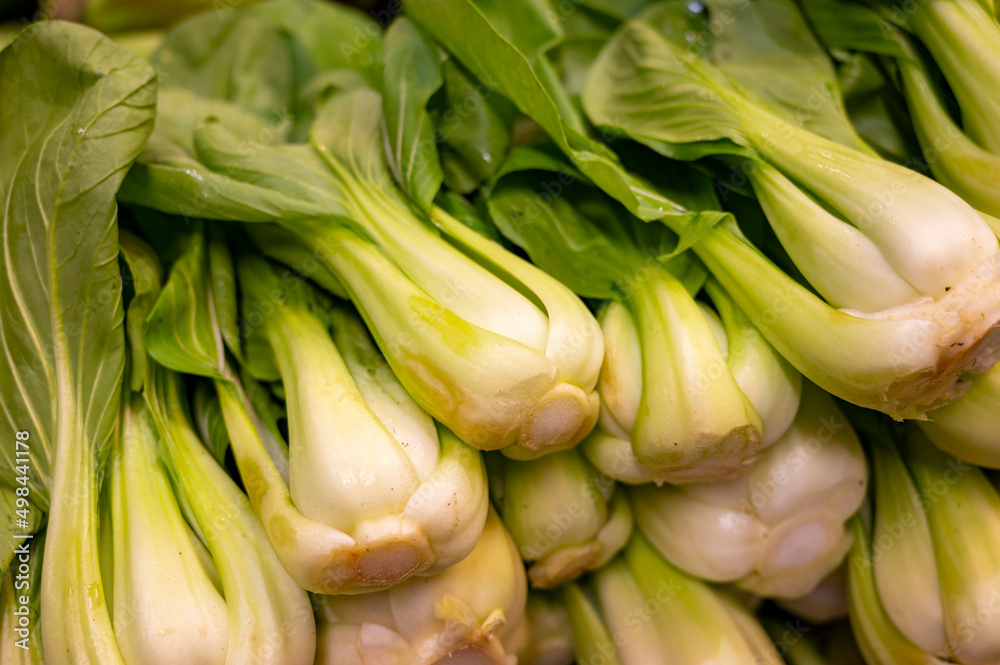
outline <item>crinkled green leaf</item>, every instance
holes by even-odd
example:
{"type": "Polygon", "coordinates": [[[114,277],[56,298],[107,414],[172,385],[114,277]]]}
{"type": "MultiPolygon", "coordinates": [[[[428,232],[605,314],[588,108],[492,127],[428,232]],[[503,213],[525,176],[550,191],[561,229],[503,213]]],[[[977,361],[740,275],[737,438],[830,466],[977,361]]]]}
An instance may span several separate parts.
{"type": "MultiPolygon", "coordinates": [[[[614,297],[639,271],[661,263],[662,258],[674,255],[678,237],[661,225],[645,223],[633,216],[622,206],[591,184],[564,159],[553,146],[525,146],[515,150],[488,192],[487,206],[494,221],[505,236],[525,249],[534,262],[582,296],[605,299],[614,297]]],[[[668,263],[681,277],[689,272],[692,265],[689,257],[668,263]]],[[[697,292],[701,280],[696,279],[692,289],[697,292]]]]}
{"type": "Polygon", "coordinates": [[[492,175],[502,162],[512,141],[513,126],[516,110],[508,100],[470,73],[452,57],[441,64],[445,84],[440,94],[432,100],[437,135],[440,139],[440,152],[445,184],[456,192],[471,193],[492,175]]]}
{"type": "Polygon", "coordinates": [[[409,17],[461,62],[466,68],[515,104],[519,109],[542,127],[582,173],[642,219],[657,219],[667,215],[691,215],[682,206],[634,181],[606,146],[587,136],[585,123],[560,85],[558,74],[546,57],[546,51],[562,37],[558,14],[538,0],[510,0],[500,3],[483,0],[411,0],[406,6],[409,17]]]}
{"type": "Polygon", "coordinates": [[[589,118],[598,125],[624,132],[664,155],[675,159],[692,160],[709,155],[730,154],[749,156],[748,141],[737,110],[730,101],[735,93],[721,71],[708,64],[703,58],[701,49],[681,47],[686,35],[705,29],[702,17],[691,12],[684,4],[672,2],[655,6],[623,25],[606,46],[592,68],[582,95],[582,101],[589,118]]]}
{"type": "Polygon", "coordinates": [[[246,13],[264,18],[291,38],[297,76],[300,85],[305,85],[321,72],[339,69],[352,69],[358,71],[373,88],[380,88],[382,79],[383,39],[381,26],[374,16],[366,15],[353,7],[317,0],[275,0],[251,7],[246,13]]]}
{"type": "Polygon", "coordinates": [[[288,118],[292,110],[295,95],[293,61],[290,45],[267,20],[242,12],[228,12],[221,16],[211,12],[194,17],[171,29],[151,60],[156,67],[161,87],[182,87],[203,97],[233,102],[273,122],[281,122],[288,118]]]}
{"type": "MultiPolygon", "coordinates": [[[[46,547],[52,557],[39,586],[43,600],[41,621],[49,654],[72,654],[76,662],[121,664],[102,587],[97,540],[97,499],[102,456],[108,451],[117,418],[125,354],[125,342],[115,193],[153,128],[156,77],[148,63],[93,30],[74,24],[47,21],[34,25],[0,53],[0,184],[3,224],[0,341],[8,367],[0,375],[0,403],[8,432],[23,430],[30,432],[30,499],[49,512],[46,547]]],[[[14,467],[15,445],[0,447],[0,462],[5,469],[14,467]]],[[[15,475],[6,472],[2,482],[10,487],[15,475]]]]}
{"type": "Polygon", "coordinates": [[[222,122],[206,121],[195,132],[193,139],[194,154],[183,153],[174,144],[151,143],[129,175],[119,195],[123,200],[181,216],[249,222],[307,219],[337,214],[340,204],[333,196],[327,182],[332,176],[323,161],[308,145],[248,145],[245,138],[233,132],[222,122]]]}
{"type": "Polygon", "coordinates": [[[797,6],[790,0],[704,0],[709,12],[709,26],[724,23],[724,29],[714,31],[709,56],[713,62],[744,89],[752,90],[777,111],[786,121],[846,145],[862,149],[867,149],[858,139],[844,110],[834,68],[828,56],[817,41],[797,6]]]}
{"type": "MultiPolygon", "coordinates": [[[[115,419],[125,351],[114,193],[152,129],[155,95],[152,67],[92,30],[58,23],[43,23],[24,33],[0,54],[0,199],[3,204],[3,276],[0,293],[4,313],[0,335],[7,367],[0,378],[0,403],[8,431],[27,430],[31,437],[31,495],[44,509],[48,507],[52,466],[61,446],[77,447],[91,455],[107,448],[115,419]]],[[[9,470],[14,458],[14,445],[2,446],[0,462],[9,470]]],[[[0,482],[11,485],[14,475],[5,473],[0,482]]]]}
{"type": "Polygon", "coordinates": [[[444,83],[437,48],[425,38],[410,21],[403,17],[393,22],[386,34],[384,71],[386,84],[383,96],[383,109],[385,120],[385,135],[388,161],[396,180],[423,210],[427,210],[441,185],[443,177],[433,119],[427,109],[428,102],[444,83]]]}
{"type": "Polygon", "coordinates": [[[221,377],[225,363],[221,335],[217,335],[218,325],[210,304],[211,281],[207,243],[202,229],[197,228],[185,238],[186,249],[173,265],[166,283],[149,317],[145,340],[147,351],[157,362],[175,371],[217,378],[221,377]]]}
{"type": "Polygon", "coordinates": [[[293,169],[303,161],[270,165],[276,149],[291,152],[310,152],[301,146],[272,147],[273,143],[281,139],[284,125],[274,125],[231,102],[207,99],[182,88],[171,88],[160,92],[156,128],[146,148],[130,171],[119,193],[120,200],[190,218],[200,217],[252,221],[269,220],[286,211],[304,208],[309,215],[319,214],[320,206],[308,206],[308,198],[291,183],[285,191],[254,187],[239,182],[229,173],[242,164],[252,162],[262,170],[273,169],[279,178],[287,176],[290,183],[298,182],[293,169]],[[203,130],[211,134],[211,125],[225,126],[222,139],[230,157],[217,171],[202,164],[197,153],[196,136],[203,130]]]}
{"type": "Polygon", "coordinates": [[[396,188],[392,186],[389,168],[385,156],[382,128],[382,98],[375,90],[359,88],[334,95],[326,102],[313,125],[311,139],[313,145],[333,172],[332,176],[344,181],[351,179],[380,189],[385,196],[403,200],[396,188]]]}
{"type": "MultiPolygon", "coordinates": [[[[284,138],[288,122],[272,123],[235,102],[207,97],[182,87],[173,87],[160,90],[158,96],[156,125],[151,142],[156,141],[167,143],[186,154],[193,156],[195,152],[194,139],[196,129],[210,119],[222,123],[235,135],[239,136],[242,142],[242,152],[249,157],[260,147],[281,142],[284,138]]],[[[140,157],[138,161],[142,163],[145,157],[140,157]]],[[[157,147],[155,142],[150,148],[157,147]]]]}

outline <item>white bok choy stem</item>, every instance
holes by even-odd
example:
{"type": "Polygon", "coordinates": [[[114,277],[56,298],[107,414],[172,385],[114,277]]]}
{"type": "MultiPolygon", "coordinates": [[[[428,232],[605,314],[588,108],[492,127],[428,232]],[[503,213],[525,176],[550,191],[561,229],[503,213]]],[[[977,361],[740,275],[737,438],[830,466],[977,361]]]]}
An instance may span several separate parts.
{"type": "Polygon", "coordinates": [[[577,448],[525,461],[518,461],[495,456],[489,460],[491,496],[524,560],[531,564],[528,570],[529,580],[534,588],[553,588],[604,565],[627,543],[632,531],[632,512],[624,492],[612,480],[595,469],[577,448]]]}
{"type": "Polygon", "coordinates": [[[172,478],[187,501],[189,509],[217,567],[226,604],[229,629],[226,665],[272,664],[277,665],[307,665],[314,660],[316,641],[315,621],[307,592],[296,584],[282,566],[252,508],[251,503],[201,442],[188,419],[181,376],[152,363],[145,383],[144,396],[162,441],[172,478]]]}
{"type": "Polygon", "coordinates": [[[356,315],[339,305],[321,314],[318,297],[304,281],[289,287],[269,262],[247,255],[239,260],[240,283],[247,306],[257,311],[264,302],[270,308],[253,334],[262,336],[274,357],[284,385],[289,427],[289,480],[287,487],[259,443],[260,427],[254,425],[238,394],[220,385],[223,411],[245,483],[266,529],[287,567],[304,586],[316,592],[329,593],[378,588],[394,584],[414,574],[432,574],[464,558],[476,543],[486,516],[488,500],[485,471],[479,452],[436,424],[406,393],[356,315]],[[332,338],[325,321],[332,323],[332,338]]]}
{"type": "Polygon", "coordinates": [[[113,548],[113,621],[118,644],[127,665],[153,665],[182,662],[198,665],[222,665],[227,662],[229,627],[226,601],[199,557],[199,550],[204,548],[186,522],[163,463],[159,459],[157,435],[154,423],[140,397],[134,397],[123,406],[120,437],[113,449],[110,463],[111,525],[113,548]]]}
{"type": "Polygon", "coordinates": [[[639,530],[675,566],[711,582],[728,582],[762,597],[798,598],[812,591],[823,579],[838,567],[852,544],[844,523],[857,511],[866,494],[868,473],[863,451],[852,428],[827,394],[807,383],[796,418],[782,437],[766,450],[746,473],[733,479],[674,487],[639,486],[630,490],[639,530]]]}
{"type": "Polygon", "coordinates": [[[320,637],[316,664],[329,665],[510,665],[526,639],[524,620],[527,592],[524,568],[514,544],[495,511],[490,510],[482,536],[469,556],[434,576],[410,579],[386,590],[357,596],[320,596],[317,612],[320,637]]]}
{"type": "Polygon", "coordinates": [[[648,663],[668,663],[679,665],[766,663],[770,665],[780,665],[783,661],[762,627],[749,611],[726,593],[680,571],[665,561],[638,533],[625,549],[624,553],[594,575],[588,586],[590,593],[576,583],[563,587],[559,595],[569,615],[579,663],[600,662],[618,665],[644,665],[648,663]]]}
{"type": "Polygon", "coordinates": [[[980,469],[937,450],[916,427],[910,427],[896,442],[886,437],[873,441],[875,500],[874,522],[870,534],[858,520],[855,525],[856,540],[849,568],[849,592],[851,620],[866,658],[878,665],[949,662],[970,665],[1000,663],[1000,614],[995,609],[1000,593],[1000,495],[980,469]]]}

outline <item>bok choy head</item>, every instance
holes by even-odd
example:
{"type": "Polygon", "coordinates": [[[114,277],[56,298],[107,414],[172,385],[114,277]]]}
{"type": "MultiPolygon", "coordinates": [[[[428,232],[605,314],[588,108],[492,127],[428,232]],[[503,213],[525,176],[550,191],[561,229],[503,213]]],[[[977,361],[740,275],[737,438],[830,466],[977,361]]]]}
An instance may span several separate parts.
{"type": "Polygon", "coordinates": [[[417,573],[429,574],[464,557],[474,545],[485,518],[487,498],[484,469],[478,452],[438,425],[415,404],[395,378],[355,314],[323,297],[299,276],[253,255],[242,256],[235,269],[222,239],[208,239],[196,232],[189,237],[153,313],[147,337],[151,354],[176,368],[209,377],[213,382],[228,440],[250,500],[279,559],[300,586],[322,594],[360,591],[390,585],[417,573]],[[247,370],[266,380],[282,379],[289,434],[287,447],[263,404],[256,405],[230,363],[228,340],[233,338],[247,370]],[[236,268],[244,305],[237,330],[237,302],[225,294],[236,292],[236,268]]]}
{"type": "MultiPolygon", "coordinates": [[[[855,136],[835,97],[815,114],[795,115],[780,97],[790,94],[808,98],[804,88],[770,82],[763,73],[767,62],[792,62],[818,50],[797,10],[784,0],[770,0],[737,12],[727,37],[704,48],[689,47],[683,35],[705,32],[713,11],[724,12],[727,3],[708,3],[708,19],[676,1],[654,5],[624,24],[606,46],[592,68],[581,99],[593,122],[628,136],[671,158],[692,159],[713,156],[732,166],[735,175],[749,180],[785,250],[823,300],[800,291],[771,267],[752,268],[753,255],[738,235],[723,241],[724,227],[715,229],[694,248],[730,294],[781,353],[815,383],[846,399],[900,417],[917,417],[958,397],[967,386],[962,373],[986,371],[995,361],[1000,297],[1000,247],[981,214],[950,191],[917,173],[874,156],[855,136]],[[779,12],[800,27],[799,39],[781,43],[769,35],[764,12],[779,12]],[[772,49],[750,48],[763,39],[772,49]],[[738,275],[753,274],[752,284],[738,275]]],[[[683,231],[683,218],[667,217],[663,220],[683,231]]]]}
{"type": "Polygon", "coordinates": [[[798,598],[812,591],[841,564],[853,541],[845,525],[865,498],[868,477],[864,455],[856,435],[830,397],[816,387],[807,384],[799,411],[791,426],[746,473],[734,479],[675,487],[638,487],[630,491],[639,530],[670,562],[691,574],[712,582],[728,582],[763,597],[798,598]]]}
{"type": "Polygon", "coordinates": [[[621,555],[582,584],[573,583],[562,588],[559,593],[570,619],[578,662],[598,662],[632,665],[659,662],[693,665],[709,662],[723,664],[764,663],[779,665],[783,662],[776,648],[754,616],[734,598],[675,568],[662,558],[650,544],[637,533],[621,555]]]}
{"type": "MultiPolygon", "coordinates": [[[[377,349],[357,315],[342,305],[333,305],[300,279],[282,280],[291,273],[255,256],[242,256],[238,263],[245,314],[243,334],[261,336],[273,357],[284,385],[289,429],[289,490],[291,500],[303,516],[339,531],[353,544],[344,548],[342,565],[356,576],[355,585],[382,585],[395,583],[416,572],[426,574],[444,568],[467,556],[478,539],[487,511],[486,476],[479,452],[439,426],[409,397],[377,349]]],[[[340,572],[332,565],[330,575],[340,572]]]]}
{"type": "Polygon", "coordinates": [[[199,537],[185,519],[159,448],[159,439],[152,417],[139,396],[132,399],[123,407],[120,439],[116,443],[110,462],[111,524],[104,526],[112,532],[113,550],[113,614],[115,633],[125,662],[129,664],[174,662],[179,657],[188,663],[225,664],[229,643],[229,624],[226,602],[222,594],[215,564],[199,537]]]}
{"type": "Polygon", "coordinates": [[[849,594],[851,623],[867,661],[882,664],[909,662],[979,664],[1000,662],[1000,615],[996,610],[1000,589],[1000,558],[995,544],[1000,536],[1000,495],[982,470],[937,450],[915,426],[903,430],[875,432],[872,437],[874,497],[874,519],[870,529],[859,519],[854,520],[855,541],[849,561],[849,594]]]}
{"type": "Polygon", "coordinates": [[[633,522],[632,512],[623,490],[589,463],[579,449],[554,453],[534,460],[518,461],[498,456],[490,457],[490,493],[524,560],[530,563],[529,580],[534,588],[552,588],[567,582],[588,571],[600,568],[623,547],[631,535],[633,522]]]}
{"type": "Polygon", "coordinates": [[[590,460],[607,475],[628,482],[683,482],[732,476],[746,469],[762,447],[774,442],[789,425],[798,404],[800,377],[767,343],[717,284],[710,289],[718,311],[695,299],[705,281],[705,268],[692,253],[678,251],[677,237],[662,225],[643,223],[594,186],[552,149],[531,147],[515,150],[490,188],[487,206],[496,224],[508,238],[525,248],[535,262],[584,296],[606,300],[601,317],[606,350],[598,390],[602,398],[600,425],[582,444],[590,460]]]}
{"type": "MultiPolygon", "coordinates": [[[[250,502],[199,438],[190,422],[183,376],[166,369],[150,357],[137,362],[149,350],[159,350],[166,303],[177,304],[179,279],[170,279],[161,291],[159,264],[150,247],[130,233],[122,233],[122,254],[128,269],[126,323],[130,368],[143,367],[144,375],[129,371],[119,432],[110,460],[107,520],[102,525],[109,551],[101,564],[111,571],[114,630],[125,663],[173,662],[179,656],[187,662],[212,664],[252,658],[268,663],[310,663],[315,651],[315,628],[307,595],[284,570],[252,508],[250,502]]],[[[191,265],[180,252],[181,272],[191,265]]],[[[173,249],[186,248],[183,240],[173,249]]]]}
{"type": "MultiPolygon", "coordinates": [[[[189,418],[182,376],[152,362],[143,390],[143,397],[161,439],[171,477],[191,516],[192,526],[201,537],[217,571],[228,628],[227,649],[224,662],[255,659],[270,664],[306,664],[314,661],[316,629],[307,592],[296,583],[282,565],[248,499],[199,438],[189,418]]],[[[202,578],[200,591],[203,601],[212,595],[202,578]]],[[[198,610],[215,614],[219,611],[203,602],[198,610]]],[[[192,573],[187,579],[191,591],[196,576],[192,573]]],[[[146,649],[155,650],[162,645],[155,642],[146,649]]],[[[152,574],[162,573],[162,567],[153,567],[152,574]]],[[[189,570],[197,565],[188,558],[189,570]]],[[[198,622],[195,627],[205,628],[205,624],[198,622]]]]}
{"type": "MultiPolygon", "coordinates": [[[[594,391],[602,348],[599,328],[589,311],[569,290],[533,266],[473,232],[438,207],[426,213],[412,209],[408,198],[395,186],[384,153],[382,97],[360,71],[340,69],[320,73],[322,95],[292,120],[306,122],[309,144],[284,144],[287,133],[270,127],[251,96],[209,100],[200,80],[180,72],[170,93],[164,95],[156,141],[130,178],[123,197],[169,212],[248,222],[275,222],[296,237],[339,282],[339,291],[354,302],[393,370],[417,403],[463,440],[480,449],[512,448],[511,453],[525,458],[572,446],[589,432],[597,418],[598,400],[594,391]]],[[[307,56],[320,47],[301,42],[307,56]]],[[[316,55],[311,67],[331,66],[316,55]]],[[[198,28],[184,25],[177,32],[198,28]]]]}
{"type": "Polygon", "coordinates": [[[141,393],[155,364],[147,357],[144,336],[147,318],[160,293],[163,278],[160,262],[150,246],[134,234],[123,230],[119,239],[123,271],[126,338],[129,352],[118,431],[109,457],[106,490],[101,514],[102,560],[117,643],[125,663],[161,663],[179,657],[187,662],[211,664],[225,662],[229,643],[229,622],[217,569],[199,534],[183,511],[191,504],[171,480],[166,449],[141,393]],[[175,592],[164,595],[164,588],[170,588],[175,592]]]}

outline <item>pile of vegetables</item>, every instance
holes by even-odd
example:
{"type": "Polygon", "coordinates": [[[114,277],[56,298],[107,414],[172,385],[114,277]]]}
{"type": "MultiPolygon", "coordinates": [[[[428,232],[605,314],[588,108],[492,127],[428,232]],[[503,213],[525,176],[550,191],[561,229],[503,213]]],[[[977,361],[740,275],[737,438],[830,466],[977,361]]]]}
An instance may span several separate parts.
{"type": "Polygon", "coordinates": [[[323,0],[274,0],[226,4],[92,0],[57,4],[0,28],[0,200],[2,206],[0,444],[0,662],[60,664],[482,665],[827,663],[1000,665],[1000,451],[1000,26],[989,0],[662,0],[408,0],[361,9],[323,0]]]}

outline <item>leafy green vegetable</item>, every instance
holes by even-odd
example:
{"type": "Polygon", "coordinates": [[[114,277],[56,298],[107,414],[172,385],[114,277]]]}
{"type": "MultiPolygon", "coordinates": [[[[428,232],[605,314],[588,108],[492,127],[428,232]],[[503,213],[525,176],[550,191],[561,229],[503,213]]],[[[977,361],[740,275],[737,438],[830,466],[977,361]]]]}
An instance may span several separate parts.
{"type": "Polygon", "coordinates": [[[319,634],[318,662],[349,662],[358,658],[387,665],[408,665],[421,662],[505,663],[510,661],[523,638],[527,589],[524,567],[514,544],[495,511],[490,509],[481,538],[467,557],[435,575],[425,578],[408,580],[385,590],[369,594],[318,596],[316,612],[319,634]]]}
{"type": "MultiPolygon", "coordinates": [[[[776,302],[800,301],[794,316],[804,313],[800,295],[761,293],[764,272],[752,293],[733,282],[737,262],[732,255],[710,258],[705,235],[694,248],[734,299],[775,346],[798,369],[825,388],[849,400],[899,416],[916,417],[959,396],[964,389],[961,371],[982,371],[991,366],[994,342],[989,333],[1000,314],[994,297],[979,296],[998,287],[998,243],[982,216],[943,187],[902,167],[812,133],[784,119],[733,84],[725,70],[670,38],[685,10],[669,3],[654,7],[626,23],[604,49],[592,71],[582,98],[590,118],[599,124],[610,126],[669,156],[740,155],[751,160],[745,170],[778,238],[804,275],[832,306],[851,308],[850,313],[820,313],[828,304],[816,301],[812,320],[854,317],[859,330],[870,324],[923,327],[919,338],[901,332],[878,342],[876,332],[858,339],[849,368],[812,345],[805,330],[791,339],[791,322],[775,313],[776,302]],[[881,354],[894,360],[887,364],[875,354],[870,365],[857,362],[868,353],[859,347],[900,344],[896,351],[881,354]],[[938,339],[924,353],[909,350],[929,338],[938,339]],[[758,318],[766,313],[777,325],[767,325],[758,318]]],[[[736,235],[724,243],[749,259],[754,251],[736,235]]],[[[682,219],[663,218],[678,233],[684,230],[682,219]]],[[[728,231],[718,226],[709,232],[721,240],[728,231]]]]}
{"type": "Polygon", "coordinates": [[[481,81],[468,71],[453,57],[442,62],[444,85],[437,98],[432,101],[431,109],[437,120],[437,129],[441,142],[441,157],[445,184],[454,191],[468,193],[474,191],[499,168],[512,142],[516,108],[486,82],[481,81]]]}
{"type": "Polygon", "coordinates": [[[875,490],[875,513],[870,542],[865,529],[859,523],[855,528],[857,543],[850,571],[852,620],[863,652],[875,663],[927,662],[981,663],[996,659],[1000,646],[1000,633],[996,630],[997,616],[986,607],[995,598],[1000,558],[992,544],[1000,535],[1000,495],[980,469],[950,457],[933,447],[917,428],[912,427],[892,433],[901,437],[898,443],[884,436],[872,444],[875,490]]]}
{"type": "Polygon", "coordinates": [[[438,432],[432,420],[408,396],[372,343],[358,318],[342,308],[321,307],[333,323],[333,340],[327,333],[315,296],[307,284],[279,282],[277,271],[260,259],[245,257],[240,260],[240,284],[247,303],[264,304],[268,310],[250,334],[264,336],[278,363],[287,397],[289,432],[289,491],[295,506],[305,517],[343,533],[349,543],[330,555],[344,558],[323,571],[328,577],[343,576],[342,585],[381,586],[395,583],[415,573],[435,572],[465,557],[478,539],[486,512],[485,474],[479,454],[444,431],[438,432]]]}
{"type": "Polygon", "coordinates": [[[568,586],[560,595],[570,617],[578,657],[601,655],[602,662],[636,665],[651,662],[713,662],[731,664],[752,662],[776,664],[783,662],[777,651],[756,619],[743,607],[724,593],[676,569],[663,559],[638,533],[630,541],[623,554],[593,576],[590,595],[575,586],[568,586]]]}
{"type": "Polygon", "coordinates": [[[427,103],[443,84],[437,48],[422,36],[409,20],[403,17],[393,22],[386,34],[385,79],[388,83],[383,100],[389,163],[395,178],[423,209],[428,209],[443,180],[433,120],[426,110],[427,103]]]}
{"type": "Polygon", "coordinates": [[[722,70],[743,92],[752,91],[765,104],[780,114],[784,121],[856,149],[867,151],[867,146],[859,139],[847,117],[839,91],[835,71],[827,55],[813,35],[801,12],[791,0],[761,0],[748,3],[737,0],[705,0],[710,19],[716,22],[697,26],[699,33],[696,44],[707,44],[704,56],[722,70]],[[724,29],[712,28],[722,23],[724,29]]]}
{"type": "MultiPolygon", "coordinates": [[[[384,587],[416,573],[430,574],[465,556],[478,538],[486,510],[485,474],[478,453],[435,424],[404,392],[356,318],[319,297],[303,279],[251,255],[240,259],[240,286],[244,303],[241,327],[248,358],[266,356],[271,359],[252,363],[255,369],[271,364],[284,380],[291,445],[285,446],[277,427],[274,406],[260,397],[261,387],[245,377],[241,385],[225,357],[218,322],[228,315],[211,313],[210,302],[219,309],[214,280],[210,280],[202,235],[197,232],[175,264],[147,332],[151,354],[174,366],[215,379],[215,390],[226,433],[212,438],[217,454],[230,445],[253,506],[282,564],[300,585],[316,592],[329,593],[384,587]],[[356,455],[359,440],[370,449],[368,454],[356,455]],[[374,479],[359,489],[356,478],[374,479]],[[326,330],[333,323],[334,339],[326,330]],[[341,462],[326,463],[335,455],[341,462]],[[444,511],[453,518],[441,520],[444,511]]],[[[207,397],[197,399],[203,412],[207,397]]]]}
{"type": "Polygon", "coordinates": [[[260,146],[249,154],[242,153],[240,140],[218,123],[207,122],[196,128],[193,144],[201,165],[148,153],[149,170],[137,169],[121,196],[180,214],[197,205],[202,216],[243,221],[277,221],[312,250],[355,302],[396,374],[420,405],[464,440],[486,450],[516,444],[524,457],[543,448],[570,447],[590,430],[596,418],[597,403],[592,391],[599,363],[599,337],[593,317],[573,295],[547,275],[481,237],[437,208],[431,212],[437,233],[427,219],[413,213],[402,194],[393,187],[383,153],[380,96],[368,88],[353,88],[332,95],[317,114],[310,145],[260,146]],[[415,326],[438,330],[416,334],[415,326]]]}
{"type": "Polygon", "coordinates": [[[753,459],[760,447],[776,440],[792,420],[798,400],[798,376],[761,338],[747,321],[736,321],[735,307],[727,308],[725,331],[713,311],[700,308],[693,296],[701,290],[705,269],[693,255],[678,250],[677,237],[662,225],[643,223],[585,179],[549,147],[516,148],[488,192],[487,206],[501,231],[523,247],[537,264],[584,296],[611,300],[601,315],[606,354],[598,389],[604,402],[599,428],[583,444],[588,456],[607,475],[628,482],[705,480],[735,474],[753,459]],[[751,401],[741,386],[756,388],[751,401]]]}
{"type": "Polygon", "coordinates": [[[672,487],[641,486],[630,489],[639,529],[658,551],[682,570],[713,583],[730,583],[762,597],[799,598],[810,592],[841,563],[852,542],[844,523],[858,510],[866,494],[868,476],[863,450],[852,428],[827,394],[808,384],[794,422],[772,446],[768,447],[746,473],[734,479],[672,487]]]}
{"type": "MultiPolygon", "coordinates": [[[[97,543],[98,473],[112,437],[118,406],[125,350],[115,193],[133,159],[140,153],[152,128],[155,93],[153,68],[91,29],[61,23],[43,23],[26,32],[0,53],[0,150],[6,156],[0,168],[0,197],[4,202],[1,300],[6,314],[0,329],[8,369],[4,372],[0,401],[9,430],[30,432],[30,498],[50,513],[46,546],[50,554],[42,582],[42,625],[49,662],[121,663],[111,627],[98,564],[97,543]]],[[[14,467],[15,446],[4,446],[1,460],[6,468],[14,467]]]]}
{"type": "Polygon", "coordinates": [[[300,102],[310,102],[310,96],[317,93],[316,84],[320,83],[324,72],[341,69],[353,69],[360,73],[370,86],[377,89],[381,88],[383,60],[383,38],[381,29],[374,17],[355,8],[341,4],[311,0],[273,0],[249,7],[247,13],[265,19],[291,39],[300,102]]]}
{"type": "Polygon", "coordinates": [[[102,527],[113,531],[113,614],[117,641],[125,662],[151,664],[173,662],[180,658],[189,663],[225,663],[229,640],[229,629],[226,602],[199,558],[197,549],[204,547],[185,522],[165,468],[159,460],[156,430],[151,416],[139,397],[134,397],[123,406],[120,438],[110,460],[111,523],[102,527]]]}
{"type": "Polygon", "coordinates": [[[528,573],[533,588],[553,588],[570,581],[587,572],[601,568],[624,547],[632,532],[632,511],[623,492],[615,489],[615,483],[589,464],[579,449],[553,453],[534,460],[516,461],[497,456],[491,459],[490,493],[524,560],[532,563],[528,573]]]}
{"type": "Polygon", "coordinates": [[[187,246],[171,268],[168,280],[148,317],[148,324],[145,329],[145,343],[150,355],[162,364],[182,372],[219,378],[224,361],[222,356],[224,352],[217,326],[212,324],[216,317],[209,294],[212,286],[204,232],[197,231],[185,235],[187,246]]]}
{"type": "Polygon", "coordinates": [[[167,33],[163,42],[151,58],[156,67],[161,88],[181,87],[205,98],[231,101],[273,123],[287,122],[294,99],[293,57],[290,48],[279,32],[266,19],[242,12],[229,12],[222,18],[213,13],[202,14],[188,20],[167,33]]]}
{"type": "Polygon", "coordinates": [[[293,581],[270,545],[264,529],[255,515],[251,503],[202,443],[188,420],[181,377],[152,362],[151,374],[146,380],[143,396],[163,445],[173,481],[187,500],[191,514],[217,567],[225,601],[229,627],[226,660],[247,661],[252,659],[276,665],[313,663],[315,653],[315,627],[308,594],[293,581]]]}
{"type": "MultiPolygon", "coordinates": [[[[407,3],[408,16],[463,64],[471,72],[514,103],[520,111],[537,122],[582,173],[640,218],[649,220],[672,215],[695,219],[699,214],[664,196],[648,183],[625,171],[615,155],[603,144],[588,136],[584,122],[560,84],[557,72],[546,56],[546,50],[564,36],[560,13],[550,11],[537,0],[517,0],[501,3],[461,0],[442,2],[415,0],[407,3]]],[[[720,215],[706,212],[701,214],[718,222],[720,215]]]]}

